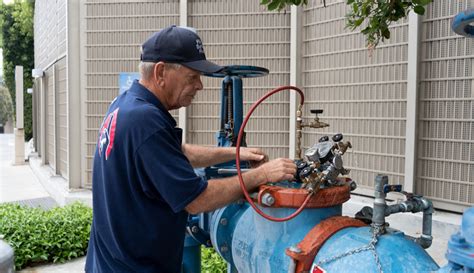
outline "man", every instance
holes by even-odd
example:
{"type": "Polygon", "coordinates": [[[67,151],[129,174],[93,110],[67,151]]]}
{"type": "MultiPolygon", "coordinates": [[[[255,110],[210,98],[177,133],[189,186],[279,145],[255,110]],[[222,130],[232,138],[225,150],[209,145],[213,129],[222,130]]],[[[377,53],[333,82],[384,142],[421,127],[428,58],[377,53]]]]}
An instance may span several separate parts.
{"type": "MultiPolygon", "coordinates": [[[[213,165],[235,159],[235,148],[211,148],[181,143],[181,131],[168,111],[190,105],[197,92],[203,88],[200,74],[220,71],[221,67],[206,60],[202,43],[198,35],[187,28],[172,26],[154,34],[143,44],[140,67],[141,79],[133,83],[130,89],[115,99],[110,106],[100,130],[93,168],[93,207],[94,213],[85,272],[141,272],[178,273],[181,267],[185,230],[188,213],[195,214],[216,209],[241,198],[242,194],[237,177],[214,179],[207,182],[194,173],[193,168],[213,165]]],[[[278,159],[265,163],[266,156],[258,149],[242,148],[241,159],[262,163],[242,175],[248,191],[264,183],[292,179],[296,171],[294,163],[288,159],[278,159]]]]}

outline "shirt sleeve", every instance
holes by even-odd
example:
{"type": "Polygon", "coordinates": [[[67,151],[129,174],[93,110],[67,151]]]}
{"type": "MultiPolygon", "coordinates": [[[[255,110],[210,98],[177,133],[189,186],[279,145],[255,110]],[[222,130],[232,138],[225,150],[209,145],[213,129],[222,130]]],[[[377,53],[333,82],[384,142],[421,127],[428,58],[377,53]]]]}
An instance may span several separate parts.
{"type": "Polygon", "coordinates": [[[153,134],[142,143],[135,153],[135,162],[141,186],[144,191],[148,195],[153,197],[157,191],[162,199],[168,204],[175,213],[181,211],[191,202],[205,190],[207,186],[207,182],[196,175],[190,163],[182,151],[180,142],[173,132],[163,129],[153,134]]]}

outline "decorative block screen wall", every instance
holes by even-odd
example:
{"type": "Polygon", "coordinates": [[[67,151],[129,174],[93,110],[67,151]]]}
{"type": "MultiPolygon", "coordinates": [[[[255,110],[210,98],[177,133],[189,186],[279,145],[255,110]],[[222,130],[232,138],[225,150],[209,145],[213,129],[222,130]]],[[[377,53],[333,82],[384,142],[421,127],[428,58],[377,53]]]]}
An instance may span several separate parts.
{"type": "MultiPolygon", "coordinates": [[[[243,79],[244,117],[252,104],[268,91],[279,86],[289,84],[290,20],[290,15],[289,11],[277,13],[266,11],[264,7],[260,6],[258,1],[249,1],[245,0],[231,1],[212,0],[208,1],[196,1],[190,0],[188,14],[188,25],[197,29],[204,42],[207,57],[222,65],[250,65],[268,68],[271,72],[268,76],[252,79],[247,78],[243,79]]],[[[280,93],[269,99],[254,113],[253,117],[246,127],[248,145],[260,147],[272,158],[288,156],[289,146],[289,93],[280,93]]],[[[203,78],[205,89],[199,93],[188,111],[188,142],[192,143],[212,146],[216,145],[215,133],[219,130],[221,79],[203,78]]]]}
{"type": "Polygon", "coordinates": [[[418,152],[416,190],[447,209],[461,211],[466,206],[471,206],[474,202],[474,40],[456,35],[450,28],[452,19],[457,13],[474,7],[474,1],[434,1],[432,5],[428,6],[427,12],[422,21],[420,87],[419,112],[418,152]]]}
{"type": "Polygon", "coordinates": [[[68,113],[67,106],[68,108],[67,97],[68,99],[67,80],[67,71],[66,58],[63,58],[57,63],[56,68],[56,81],[57,89],[56,87],[57,105],[57,112],[58,130],[57,128],[59,145],[56,147],[59,149],[58,154],[58,165],[57,165],[59,172],[63,177],[68,178],[68,113]]]}
{"type": "MultiPolygon", "coordinates": [[[[179,1],[167,1],[86,1],[86,55],[85,59],[86,65],[86,84],[85,88],[86,96],[86,127],[85,152],[86,156],[84,173],[86,188],[91,186],[91,175],[92,161],[96,146],[98,129],[110,103],[118,94],[119,73],[124,72],[138,72],[138,68],[141,44],[154,32],[169,25],[179,23],[179,1]]],[[[173,111],[173,116],[177,119],[177,112],[173,111]]]]}
{"type": "Polygon", "coordinates": [[[408,31],[407,22],[401,22],[390,27],[392,34],[390,40],[378,46],[372,54],[367,50],[365,39],[358,30],[351,32],[345,28],[345,15],[348,9],[345,1],[326,1],[327,7],[323,7],[321,1],[310,1],[303,14],[303,83],[307,101],[304,113],[305,118],[312,118],[309,109],[325,109],[319,120],[331,123],[329,128],[315,130],[311,129],[304,131],[303,142],[306,148],[317,142],[321,136],[342,133],[354,146],[345,156],[345,165],[351,170],[351,177],[358,182],[360,189],[372,189],[376,173],[388,174],[390,183],[403,183],[405,146],[407,66],[407,51],[408,31]]]}
{"type": "Polygon", "coordinates": [[[40,0],[35,2],[35,23],[34,27],[35,43],[35,67],[38,68],[45,69],[66,53],[67,48],[66,41],[66,32],[67,28],[66,19],[66,7],[67,1],[57,0],[40,0]]]}
{"type": "MultiPolygon", "coordinates": [[[[367,50],[365,39],[357,30],[352,32],[345,28],[346,0],[326,0],[327,8],[323,7],[322,1],[312,0],[301,11],[301,59],[296,60],[301,69],[301,79],[306,98],[304,117],[307,122],[313,118],[309,109],[325,109],[320,119],[331,124],[329,128],[305,131],[303,135],[304,148],[311,146],[322,136],[341,132],[354,146],[345,156],[345,166],[352,170],[351,175],[359,184],[358,193],[371,194],[375,175],[379,173],[388,174],[391,183],[404,184],[407,99],[407,77],[408,59],[408,20],[391,25],[391,40],[380,44],[372,54],[367,50]]],[[[418,124],[415,191],[432,199],[438,208],[460,211],[474,203],[474,53],[474,40],[455,35],[450,28],[452,17],[459,12],[474,7],[473,1],[434,1],[428,8],[420,27],[418,124]]],[[[84,46],[81,50],[82,79],[81,90],[83,94],[82,175],[85,188],[91,186],[91,165],[97,139],[97,132],[108,106],[118,93],[118,79],[120,72],[137,72],[141,44],[151,33],[171,24],[180,25],[180,2],[176,0],[145,0],[137,1],[119,0],[88,0],[81,4],[81,30],[84,46]]],[[[290,11],[270,12],[257,1],[188,0],[187,25],[197,29],[204,42],[207,58],[222,65],[250,65],[266,67],[271,71],[269,76],[253,79],[244,79],[244,116],[252,103],[271,89],[290,83],[290,11]]],[[[67,81],[66,46],[66,1],[52,0],[37,0],[35,16],[35,67],[45,69],[44,83],[46,99],[46,144],[44,155],[48,164],[58,166],[60,174],[67,177],[67,125],[67,81]],[[53,63],[57,77],[53,77],[53,63]]],[[[271,98],[258,109],[247,127],[247,141],[250,146],[262,147],[272,158],[289,156],[290,110],[289,93],[281,93],[271,98]]],[[[198,93],[192,106],[187,109],[187,143],[216,146],[215,133],[219,128],[221,79],[203,77],[204,89],[198,93]]],[[[171,112],[178,120],[178,111],[171,112]]]]}

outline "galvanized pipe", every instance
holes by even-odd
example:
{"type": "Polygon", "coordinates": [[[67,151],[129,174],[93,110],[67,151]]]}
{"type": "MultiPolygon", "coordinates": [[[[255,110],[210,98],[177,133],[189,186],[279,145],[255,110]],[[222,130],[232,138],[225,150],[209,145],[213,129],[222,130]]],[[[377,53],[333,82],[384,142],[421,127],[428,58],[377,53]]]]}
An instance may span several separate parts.
{"type": "MultiPolygon", "coordinates": [[[[387,206],[385,209],[385,216],[401,212],[413,212],[411,213],[423,212],[422,227],[422,233],[419,238],[414,238],[410,237],[418,244],[425,249],[430,247],[432,243],[432,220],[433,206],[430,200],[420,197],[413,197],[413,199],[402,202],[403,203],[387,206]]],[[[375,216],[375,209],[374,214],[375,216]]]]}
{"type": "Polygon", "coordinates": [[[384,175],[377,175],[376,179],[375,180],[375,193],[374,191],[375,198],[373,211],[372,222],[375,226],[383,228],[385,224],[386,208],[386,200],[385,202],[386,195],[384,192],[384,186],[388,184],[388,177],[384,175]]]}
{"type": "Polygon", "coordinates": [[[433,237],[432,236],[432,214],[434,211],[432,202],[422,197],[421,196],[421,201],[423,204],[423,216],[422,231],[422,235],[414,241],[417,243],[422,247],[425,249],[430,247],[431,246],[433,237]]]}

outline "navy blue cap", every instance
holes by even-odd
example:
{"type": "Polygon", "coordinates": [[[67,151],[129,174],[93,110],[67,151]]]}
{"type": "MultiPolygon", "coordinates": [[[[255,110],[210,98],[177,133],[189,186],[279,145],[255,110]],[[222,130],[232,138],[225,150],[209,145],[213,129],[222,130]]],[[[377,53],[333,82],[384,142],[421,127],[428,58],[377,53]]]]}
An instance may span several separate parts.
{"type": "Polygon", "coordinates": [[[141,61],[146,62],[161,62],[178,63],[195,70],[205,73],[214,73],[224,69],[221,66],[206,60],[203,44],[199,36],[189,28],[172,25],[155,33],[144,42],[142,46],[141,61]]]}

